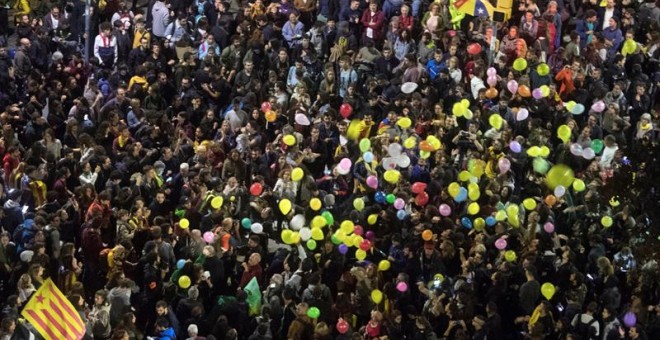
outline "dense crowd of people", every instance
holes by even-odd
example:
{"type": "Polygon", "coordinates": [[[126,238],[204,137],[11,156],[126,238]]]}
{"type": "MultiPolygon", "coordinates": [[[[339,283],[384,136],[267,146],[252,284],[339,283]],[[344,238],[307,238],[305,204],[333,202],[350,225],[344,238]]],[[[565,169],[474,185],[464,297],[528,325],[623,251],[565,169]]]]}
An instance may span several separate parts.
{"type": "Polygon", "coordinates": [[[153,0],[149,1],[93,0],[87,13],[85,1],[0,0],[0,153],[2,157],[0,209],[0,339],[39,339],[43,337],[20,313],[45,280],[52,280],[77,310],[86,325],[85,339],[475,339],[660,339],[659,208],[660,9],[653,0],[521,1],[484,4],[484,0],[249,0],[153,0]],[[84,30],[89,15],[91,31],[84,30]]]}

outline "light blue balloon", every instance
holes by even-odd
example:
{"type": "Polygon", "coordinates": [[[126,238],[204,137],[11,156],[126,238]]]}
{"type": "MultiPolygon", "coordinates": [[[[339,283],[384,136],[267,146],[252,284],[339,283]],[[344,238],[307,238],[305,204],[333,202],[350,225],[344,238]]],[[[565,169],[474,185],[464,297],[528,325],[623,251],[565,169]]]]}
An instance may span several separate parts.
{"type": "Polygon", "coordinates": [[[372,152],[368,151],[364,153],[363,156],[364,161],[368,163],[372,162],[374,160],[374,156],[372,152]]]}
{"type": "Polygon", "coordinates": [[[466,200],[468,196],[467,189],[462,187],[460,187],[458,195],[453,199],[457,202],[462,202],[466,200]]]}
{"type": "Polygon", "coordinates": [[[179,270],[183,268],[186,262],[184,259],[180,259],[178,260],[176,265],[179,270]]]}
{"type": "Polygon", "coordinates": [[[406,216],[406,212],[403,210],[398,210],[396,215],[399,220],[404,220],[406,216]]]}
{"type": "Polygon", "coordinates": [[[497,222],[495,217],[491,216],[488,216],[485,221],[488,227],[489,226],[494,226],[496,223],[497,222]]]}

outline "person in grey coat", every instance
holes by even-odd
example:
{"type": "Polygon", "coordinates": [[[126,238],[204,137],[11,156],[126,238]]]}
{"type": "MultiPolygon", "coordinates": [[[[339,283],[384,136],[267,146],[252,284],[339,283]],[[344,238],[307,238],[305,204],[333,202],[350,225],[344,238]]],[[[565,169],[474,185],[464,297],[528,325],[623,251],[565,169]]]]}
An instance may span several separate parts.
{"type": "Polygon", "coordinates": [[[170,14],[169,10],[166,6],[165,0],[157,0],[152,9],[152,31],[153,35],[159,38],[165,38],[166,34],[166,29],[170,22],[170,14]]]}

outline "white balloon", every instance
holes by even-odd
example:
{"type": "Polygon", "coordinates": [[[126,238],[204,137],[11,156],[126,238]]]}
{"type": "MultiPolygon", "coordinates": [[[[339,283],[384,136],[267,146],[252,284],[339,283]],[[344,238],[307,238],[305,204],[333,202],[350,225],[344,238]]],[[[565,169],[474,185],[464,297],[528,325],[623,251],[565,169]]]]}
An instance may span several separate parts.
{"type": "Polygon", "coordinates": [[[291,229],[292,229],[296,231],[300,230],[304,225],[305,223],[305,217],[301,214],[297,214],[291,219],[290,224],[291,229]]]}
{"type": "Polygon", "coordinates": [[[554,190],[554,194],[556,198],[560,198],[565,195],[566,189],[564,186],[560,185],[558,185],[554,190]]]}
{"type": "Polygon", "coordinates": [[[529,114],[529,112],[528,110],[524,108],[520,108],[517,114],[516,119],[518,121],[522,121],[528,118],[529,114]]]}
{"type": "Polygon", "coordinates": [[[590,160],[594,158],[595,157],[595,153],[593,149],[589,148],[584,148],[586,149],[583,149],[582,157],[588,160],[590,160]]]}
{"type": "Polygon", "coordinates": [[[385,170],[392,170],[396,169],[397,163],[396,159],[392,157],[384,157],[382,161],[382,165],[385,170]]]}
{"type": "Polygon", "coordinates": [[[402,155],[398,157],[397,156],[396,162],[398,166],[402,168],[406,168],[410,165],[411,161],[409,157],[406,155],[402,155]]]}
{"type": "Polygon", "coordinates": [[[252,223],[251,230],[252,232],[257,234],[261,234],[263,231],[263,225],[260,223],[254,223],[253,225],[252,223]]]}
{"type": "Polygon", "coordinates": [[[393,143],[388,146],[388,152],[391,157],[397,157],[400,155],[401,155],[402,146],[400,144],[396,143],[393,143]]]}
{"type": "Polygon", "coordinates": [[[302,241],[306,241],[310,239],[311,237],[311,229],[307,227],[300,228],[299,235],[302,241]]]}

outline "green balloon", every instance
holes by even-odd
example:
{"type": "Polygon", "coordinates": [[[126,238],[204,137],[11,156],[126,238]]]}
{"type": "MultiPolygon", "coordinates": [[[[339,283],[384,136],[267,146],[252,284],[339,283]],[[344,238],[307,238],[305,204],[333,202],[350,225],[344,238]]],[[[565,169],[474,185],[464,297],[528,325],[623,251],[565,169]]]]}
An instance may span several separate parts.
{"type": "Polygon", "coordinates": [[[392,204],[393,204],[396,198],[395,195],[390,193],[390,194],[387,195],[386,198],[387,203],[392,204]]]}
{"type": "Polygon", "coordinates": [[[313,239],[309,239],[306,243],[308,249],[311,250],[315,250],[317,246],[317,242],[314,240],[313,239]]]}
{"type": "Polygon", "coordinates": [[[604,146],[603,141],[599,139],[594,139],[591,143],[590,147],[593,149],[596,154],[600,153],[603,150],[604,146]]]}
{"type": "Polygon", "coordinates": [[[248,218],[243,218],[241,221],[241,225],[246,229],[250,229],[252,224],[251,220],[248,218]]]}
{"type": "Polygon", "coordinates": [[[320,310],[316,307],[310,307],[307,312],[307,316],[313,319],[317,319],[320,315],[320,310]]]}
{"type": "Polygon", "coordinates": [[[332,214],[329,211],[325,211],[320,215],[326,220],[327,224],[327,225],[332,226],[334,223],[334,218],[332,214]]]}
{"type": "Polygon", "coordinates": [[[541,174],[545,174],[548,172],[549,168],[549,163],[544,159],[540,157],[538,157],[533,160],[533,168],[536,172],[541,174]]]}
{"type": "Polygon", "coordinates": [[[331,240],[334,245],[338,245],[342,243],[339,239],[338,240],[335,234],[334,233],[331,237],[331,240]]]}
{"type": "Polygon", "coordinates": [[[359,148],[361,152],[365,152],[368,151],[371,146],[370,140],[366,138],[363,138],[359,143],[359,148]]]}

